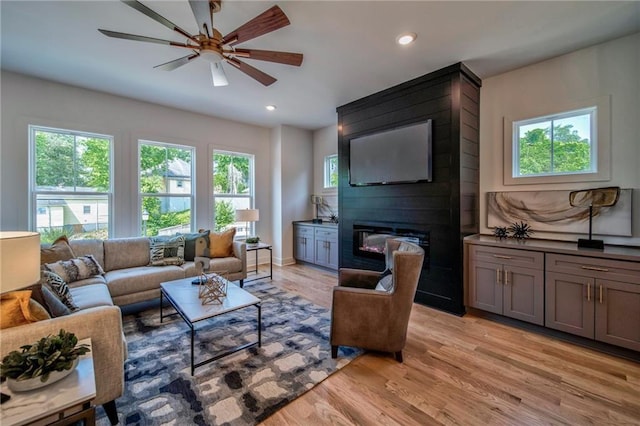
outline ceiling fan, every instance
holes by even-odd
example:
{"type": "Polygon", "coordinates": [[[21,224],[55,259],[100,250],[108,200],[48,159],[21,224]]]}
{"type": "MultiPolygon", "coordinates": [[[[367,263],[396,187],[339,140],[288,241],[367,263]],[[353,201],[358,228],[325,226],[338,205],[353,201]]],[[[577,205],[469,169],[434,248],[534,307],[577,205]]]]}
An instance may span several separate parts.
{"type": "Polygon", "coordinates": [[[267,87],[278,80],[237,58],[242,58],[266,61],[296,66],[301,66],[303,54],[287,52],[236,48],[236,45],[247,41],[289,25],[290,21],[281,9],[276,5],[224,36],[212,26],[213,14],[221,10],[221,0],[188,0],[199,27],[199,33],[195,36],[186,31],[138,1],[121,0],[126,4],[188,39],[184,43],[131,34],[99,29],[101,33],[109,37],[167,45],[193,50],[189,55],[155,66],[155,68],[171,71],[200,57],[206,59],[210,64],[214,86],[225,86],[229,84],[222,65],[223,60],[267,87]]]}

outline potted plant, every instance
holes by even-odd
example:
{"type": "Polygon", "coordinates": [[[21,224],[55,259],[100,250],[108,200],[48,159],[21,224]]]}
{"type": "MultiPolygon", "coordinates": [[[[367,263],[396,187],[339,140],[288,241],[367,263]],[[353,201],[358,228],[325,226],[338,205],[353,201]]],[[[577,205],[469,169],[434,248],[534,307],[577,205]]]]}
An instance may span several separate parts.
{"type": "Polygon", "coordinates": [[[84,344],[77,345],[79,339],[73,334],[61,329],[58,335],[50,335],[41,339],[33,344],[21,346],[21,351],[12,351],[1,360],[0,371],[2,378],[7,378],[9,388],[14,391],[24,391],[39,388],[55,382],[65,377],[73,371],[78,363],[78,357],[90,352],[89,346],[84,344]]]}

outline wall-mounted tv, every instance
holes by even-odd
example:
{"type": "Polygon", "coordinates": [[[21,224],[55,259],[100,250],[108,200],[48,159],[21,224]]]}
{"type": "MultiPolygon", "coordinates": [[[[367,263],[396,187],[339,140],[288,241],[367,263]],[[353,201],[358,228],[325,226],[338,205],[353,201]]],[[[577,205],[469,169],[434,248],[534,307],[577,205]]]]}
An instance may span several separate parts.
{"type": "Polygon", "coordinates": [[[356,138],[350,139],[349,183],[354,186],[408,183],[432,180],[432,121],[430,119],[420,123],[396,128],[356,138]]]}

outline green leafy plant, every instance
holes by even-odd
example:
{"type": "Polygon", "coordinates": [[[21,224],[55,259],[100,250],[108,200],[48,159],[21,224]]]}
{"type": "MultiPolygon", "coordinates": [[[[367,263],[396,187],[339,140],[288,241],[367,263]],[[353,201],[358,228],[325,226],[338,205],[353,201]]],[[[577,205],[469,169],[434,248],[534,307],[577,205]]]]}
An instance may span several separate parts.
{"type": "Polygon", "coordinates": [[[21,346],[21,351],[13,351],[3,358],[0,368],[2,378],[9,378],[19,381],[40,377],[41,382],[46,382],[51,372],[71,369],[74,360],[80,356],[90,352],[88,345],[82,344],[77,346],[78,338],[73,334],[61,329],[58,335],[50,335],[41,339],[34,344],[21,346]]]}

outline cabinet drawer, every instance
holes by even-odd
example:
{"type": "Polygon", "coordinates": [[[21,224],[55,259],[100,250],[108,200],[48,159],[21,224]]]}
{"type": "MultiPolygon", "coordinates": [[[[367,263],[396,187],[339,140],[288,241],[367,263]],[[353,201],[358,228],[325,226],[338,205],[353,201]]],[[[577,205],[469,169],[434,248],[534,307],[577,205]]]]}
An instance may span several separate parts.
{"type": "Polygon", "coordinates": [[[327,240],[333,240],[337,241],[337,230],[319,228],[319,227],[315,229],[315,237],[327,240]]]}
{"type": "Polygon", "coordinates": [[[513,266],[518,266],[528,268],[543,269],[544,265],[544,253],[535,251],[499,248],[486,246],[471,245],[469,252],[471,260],[505,264],[513,266]]]}
{"type": "Polygon", "coordinates": [[[303,226],[297,225],[295,228],[295,234],[299,236],[304,236],[309,237],[313,236],[314,228],[310,226],[303,226]]]}
{"type": "Polygon", "coordinates": [[[636,284],[640,284],[640,262],[630,262],[580,256],[576,256],[555,254],[546,254],[547,271],[558,272],[574,275],[608,279],[627,282],[636,284]]]}

